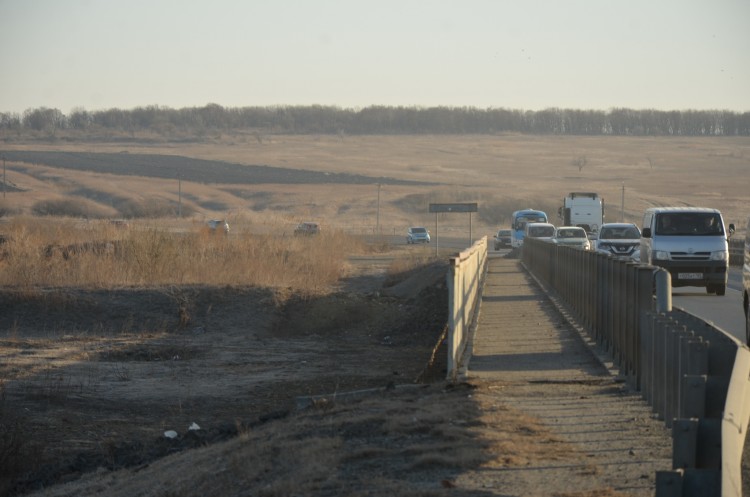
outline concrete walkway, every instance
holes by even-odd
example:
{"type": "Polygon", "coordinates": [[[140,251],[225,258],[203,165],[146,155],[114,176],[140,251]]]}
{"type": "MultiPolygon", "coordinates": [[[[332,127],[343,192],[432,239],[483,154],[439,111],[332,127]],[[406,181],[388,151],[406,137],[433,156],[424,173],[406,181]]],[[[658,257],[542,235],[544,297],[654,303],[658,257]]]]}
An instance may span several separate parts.
{"type": "Polygon", "coordinates": [[[473,339],[466,380],[482,385],[484,392],[492,392],[491,404],[508,407],[538,419],[558,439],[570,444],[576,457],[532,461],[520,467],[497,467],[464,482],[483,489],[504,488],[499,495],[654,496],[656,471],[671,469],[671,434],[662,421],[655,419],[649,406],[612,373],[599,352],[555,304],[523,268],[518,260],[493,257],[490,261],[480,309],[478,326],[473,339]]]}

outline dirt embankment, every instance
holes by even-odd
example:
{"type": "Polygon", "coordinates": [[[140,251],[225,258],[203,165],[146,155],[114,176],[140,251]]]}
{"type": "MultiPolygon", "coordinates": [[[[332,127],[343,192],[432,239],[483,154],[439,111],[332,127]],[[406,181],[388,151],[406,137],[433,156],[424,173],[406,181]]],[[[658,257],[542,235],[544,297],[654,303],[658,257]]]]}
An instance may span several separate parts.
{"type": "Polygon", "coordinates": [[[11,495],[77,479],[93,471],[142,468],[165,456],[188,449],[224,441],[294,412],[296,397],[427,382],[444,377],[444,353],[432,368],[427,366],[447,320],[445,265],[441,263],[388,281],[381,274],[359,275],[350,289],[313,297],[286,291],[257,288],[177,287],[156,289],[3,291],[0,300],[0,355],[2,443],[2,495],[11,495]],[[174,438],[164,436],[167,431],[177,432],[174,438]]]}

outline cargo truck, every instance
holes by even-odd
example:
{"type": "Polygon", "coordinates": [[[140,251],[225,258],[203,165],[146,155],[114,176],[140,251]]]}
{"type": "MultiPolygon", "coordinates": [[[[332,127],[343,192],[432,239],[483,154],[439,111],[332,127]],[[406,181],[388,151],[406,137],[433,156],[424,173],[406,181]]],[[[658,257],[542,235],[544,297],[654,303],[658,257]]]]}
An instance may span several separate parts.
{"type": "Polygon", "coordinates": [[[559,208],[558,214],[562,221],[561,225],[582,227],[589,235],[596,234],[604,221],[604,200],[597,193],[587,192],[570,192],[563,200],[563,206],[559,208]]]}

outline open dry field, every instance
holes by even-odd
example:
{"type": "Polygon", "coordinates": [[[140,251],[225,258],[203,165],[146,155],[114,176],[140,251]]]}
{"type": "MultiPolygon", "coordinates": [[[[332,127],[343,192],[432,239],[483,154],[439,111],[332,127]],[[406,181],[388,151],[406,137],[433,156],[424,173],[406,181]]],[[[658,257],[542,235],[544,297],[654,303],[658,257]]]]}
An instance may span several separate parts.
{"type": "MultiPolygon", "coordinates": [[[[505,408],[492,411],[493,424],[507,426],[501,441],[483,436],[482,402],[489,402],[481,385],[450,386],[443,383],[445,351],[439,346],[446,319],[445,259],[431,260],[429,247],[381,246],[368,250],[353,250],[341,264],[338,280],[312,294],[290,285],[205,284],[9,286],[0,290],[0,414],[4,430],[0,439],[0,495],[36,490],[41,495],[448,495],[455,474],[504,454],[509,467],[534,459],[571,457],[572,451],[535,421],[505,408]],[[346,402],[347,392],[375,388],[380,392],[357,402],[346,402]],[[303,397],[312,407],[295,409],[303,397]],[[321,400],[308,396],[336,394],[321,400]]],[[[318,220],[327,232],[372,233],[378,221],[384,234],[403,234],[408,225],[433,225],[429,202],[478,202],[473,232],[490,235],[518,208],[538,207],[554,216],[563,196],[569,191],[595,191],[606,199],[608,221],[637,221],[645,208],[657,205],[692,205],[718,208],[741,229],[750,213],[750,138],[640,138],[496,136],[332,137],[235,135],[207,143],[154,144],[110,143],[3,144],[0,153],[65,152],[96,155],[89,169],[71,169],[37,161],[6,160],[8,188],[0,204],[8,216],[0,219],[0,230],[32,214],[41,201],[70,200],[89,209],[89,218],[121,218],[139,206],[143,209],[181,206],[183,215],[132,219],[132,230],[156,226],[177,231],[194,230],[210,218],[228,218],[233,237],[288,235],[299,220],[318,220]],[[254,174],[224,177],[215,171],[236,171],[244,166],[265,166],[254,174]]],[[[465,232],[466,218],[448,214],[441,218],[441,232],[465,232]]],[[[618,492],[603,490],[597,497],[617,497],[618,492]]]]}
{"type": "MultiPolygon", "coordinates": [[[[229,218],[238,229],[261,231],[291,226],[300,220],[315,219],[327,225],[358,231],[374,230],[378,216],[378,182],[380,186],[379,219],[382,231],[402,233],[407,226],[435,223],[428,211],[429,202],[478,202],[479,211],[472,220],[478,228],[494,232],[516,208],[537,207],[554,216],[565,193],[572,191],[596,191],[605,198],[607,219],[637,222],[646,207],[661,205],[690,205],[720,208],[728,222],[740,223],[750,215],[746,177],[750,162],[750,138],[656,138],[525,136],[269,136],[259,141],[252,135],[236,135],[209,143],[151,144],[118,143],[74,144],[61,142],[51,145],[7,143],[0,152],[19,150],[58,151],[117,154],[119,164],[125,154],[161,154],[251,166],[266,166],[327,173],[330,181],[324,182],[319,176],[304,183],[283,180],[271,183],[265,180],[223,183],[221,176],[178,184],[179,160],[170,160],[154,178],[92,173],[7,161],[7,181],[22,192],[8,194],[1,205],[27,213],[39,199],[69,197],[91,201],[91,208],[103,216],[126,217],[112,206],[122,199],[145,202],[161,201],[175,207],[181,199],[186,219],[201,219],[221,215],[229,218]],[[335,182],[338,175],[358,175],[373,178],[347,183],[335,182]],[[388,179],[417,182],[412,184],[392,184],[388,179]]],[[[463,229],[467,220],[448,215],[440,222],[447,228],[463,229]]]]}

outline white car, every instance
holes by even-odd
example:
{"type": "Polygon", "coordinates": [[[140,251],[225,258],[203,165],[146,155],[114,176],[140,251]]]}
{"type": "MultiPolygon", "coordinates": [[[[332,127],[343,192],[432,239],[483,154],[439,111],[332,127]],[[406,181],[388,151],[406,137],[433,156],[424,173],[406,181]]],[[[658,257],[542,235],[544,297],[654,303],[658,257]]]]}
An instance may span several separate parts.
{"type": "Polygon", "coordinates": [[[320,225],[315,222],[303,222],[298,224],[294,231],[295,235],[307,236],[318,235],[320,232],[320,225]]]}
{"type": "Polygon", "coordinates": [[[583,228],[576,226],[563,226],[557,228],[552,239],[553,243],[560,245],[576,247],[585,250],[590,250],[591,245],[586,232],[583,228]]]}
{"type": "Polygon", "coordinates": [[[227,234],[229,233],[230,229],[229,225],[227,221],[223,220],[212,219],[207,222],[209,229],[214,232],[218,230],[223,230],[224,233],[227,234]]]}
{"type": "Polygon", "coordinates": [[[550,240],[554,237],[555,233],[555,226],[550,223],[527,223],[525,229],[525,237],[529,238],[533,238],[545,240],[550,240]]]}
{"type": "Polygon", "coordinates": [[[406,238],[407,244],[426,243],[430,243],[431,239],[429,233],[427,229],[423,227],[411,227],[407,229],[407,234],[406,238]]]}
{"type": "Polygon", "coordinates": [[[598,234],[598,238],[594,241],[594,250],[610,255],[620,259],[636,261],[639,258],[641,233],[637,226],[631,223],[606,223],[601,226],[598,234]]]}

